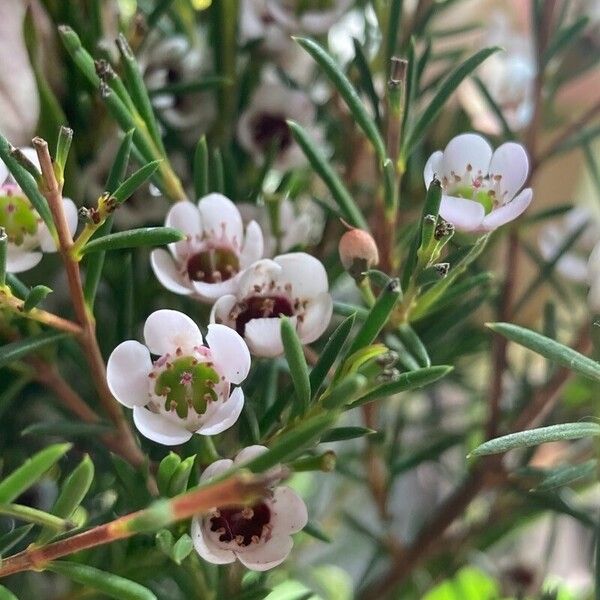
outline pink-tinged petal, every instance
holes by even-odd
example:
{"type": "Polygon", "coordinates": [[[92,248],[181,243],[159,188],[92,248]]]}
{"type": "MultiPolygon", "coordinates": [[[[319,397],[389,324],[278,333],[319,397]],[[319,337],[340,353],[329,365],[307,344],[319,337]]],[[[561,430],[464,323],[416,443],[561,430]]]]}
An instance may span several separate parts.
{"type": "Polygon", "coordinates": [[[229,459],[220,459],[208,465],[199,478],[200,482],[206,482],[214,478],[219,476],[224,473],[228,470],[233,466],[233,460],[229,459]]]}
{"type": "Polygon", "coordinates": [[[223,296],[235,293],[241,275],[237,273],[237,275],[225,281],[217,283],[209,283],[198,281],[192,281],[191,284],[197,297],[204,302],[211,303],[223,296]]]}
{"type": "Polygon", "coordinates": [[[245,326],[244,336],[251,353],[256,356],[269,357],[276,357],[283,354],[283,347],[280,330],[281,322],[280,318],[261,318],[250,320],[245,326]]]}
{"type": "Polygon", "coordinates": [[[443,175],[442,174],[444,153],[441,151],[435,151],[429,158],[424,168],[424,182],[427,190],[435,176],[440,180],[443,175]]]}
{"type": "Polygon", "coordinates": [[[178,311],[167,309],[162,309],[152,313],[147,319],[144,326],[144,339],[151,353],[161,356],[168,353],[174,353],[178,347],[185,352],[190,352],[194,347],[203,345],[202,334],[194,321],[186,315],[178,311]]]}
{"type": "Polygon", "coordinates": [[[449,142],[444,151],[442,175],[450,178],[453,173],[461,177],[468,171],[474,178],[478,175],[487,175],[492,155],[492,148],[486,139],[479,135],[471,133],[467,133],[456,136],[449,142]],[[470,164],[471,170],[467,169],[470,164]]]}
{"type": "Polygon", "coordinates": [[[290,553],[293,546],[293,541],[289,535],[281,535],[279,536],[274,536],[268,541],[249,546],[246,550],[237,554],[237,557],[243,565],[252,570],[257,571],[265,571],[275,567],[282,563],[290,553]]]}
{"type": "Polygon", "coordinates": [[[251,445],[240,450],[234,459],[234,463],[237,467],[248,463],[268,451],[267,447],[260,445],[251,445]]]}
{"type": "Polygon", "coordinates": [[[326,330],[331,320],[333,308],[333,300],[329,293],[326,292],[319,295],[309,302],[303,315],[303,319],[298,322],[298,335],[303,344],[311,343],[320,337],[326,330]]]}
{"type": "Polygon", "coordinates": [[[114,397],[122,404],[128,408],[147,405],[149,398],[149,381],[148,376],[152,370],[152,363],[149,351],[145,346],[134,340],[129,340],[121,343],[115,348],[108,359],[106,376],[109,388],[114,397]]]}
{"type": "Polygon", "coordinates": [[[234,327],[235,323],[230,318],[230,314],[232,310],[237,303],[237,299],[233,294],[223,296],[216,301],[211,310],[210,317],[210,323],[215,323],[224,324],[228,326],[234,327]]]}
{"type": "Polygon", "coordinates": [[[137,406],[133,406],[133,419],[137,429],[145,437],[157,443],[170,446],[182,444],[188,441],[191,437],[192,433],[181,426],[170,421],[163,416],[152,412],[145,407],[137,406]]]}
{"type": "Polygon", "coordinates": [[[261,228],[256,221],[252,221],[247,224],[244,243],[240,253],[240,265],[243,270],[261,258],[264,252],[264,244],[263,233],[261,228]]]}
{"type": "Polygon", "coordinates": [[[313,256],[303,252],[296,252],[277,256],[274,260],[282,267],[282,271],[279,277],[279,281],[283,284],[292,284],[292,295],[296,298],[309,299],[328,291],[328,282],[326,270],[321,262],[313,256]]]}
{"type": "Polygon", "coordinates": [[[234,562],[236,558],[235,554],[231,551],[222,549],[215,545],[204,532],[203,521],[202,517],[196,517],[192,519],[191,532],[191,536],[196,552],[205,560],[213,564],[228,564],[234,562]]]}
{"type": "Polygon", "coordinates": [[[250,295],[256,294],[256,288],[268,287],[271,281],[278,281],[282,268],[279,264],[270,259],[263,259],[256,262],[247,269],[241,274],[235,294],[238,298],[243,299],[250,295]]]}
{"type": "Polygon", "coordinates": [[[216,435],[232,427],[237,421],[243,408],[244,402],[244,395],[242,389],[238,387],[234,389],[230,396],[227,400],[220,402],[216,411],[208,417],[201,427],[195,432],[202,435],[216,435]]]}
{"type": "Polygon", "coordinates": [[[198,208],[201,214],[204,235],[219,238],[224,234],[228,240],[234,244],[239,252],[243,241],[243,225],[241,216],[237,208],[233,202],[222,194],[213,193],[201,198],[198,204],[198,208]]]}
{"type": "Polygon", "coordinates": [[[175,261],[169,253],[163,249],[156,249],[151,252],[150,261],[153,272],[159,281],[165,288],[174,293],[181,295],[192,295],[194,291],[190,288],[187,280],[180,272],[175,261]]]}
{"type": "Polygon", "coordinates": [[[206,339],[211,351],[212,359],[218,372],[225,377],[226,380],[234,384],[239,384],[247,377],[251,364],[250,354],[247,345],[241,336],[234,330],[225,325],[217,324],[210,324],[208,328],[206,339]]]}
{"type": "Polygon", "coordinates": [[[308,515],[307,508],[303,500],[291,488],[284,486],[279,486],[274,491],[272,502],[272,523],[277,535],[284,533],[295,533],[303,529],[306,525],[308,521],[308,515]]]}
{"type": "Polygon", "coordinates": [[[484,208],[480,203],[467,199],[456,197],[443,195],[441,201],[439,214],[447,221],[455,226],[455,229],[468,232],[477,230],[480,226],[485,216],[484,208]]]}
{"type": "Polygon", "coordinates": [[[491,231],[519,217],[528,207],[533,197],[533,193],[531,188],[527,188],[511,201],[504,205],[492,211],[484,218],[481,226],[484,231],[491,231]]]}
{"type": "Polygon", "coordinates": [[[165,221],[165,226],[177,229],[184,233],[189,239],[178,242],[168,245],[171,251],[178,259],[185,255],[189,245],[189,241],[197,238],[201,238],[203,230],[200,213],[197,206],[191,202],[187,201],[183,201],[175,203],[167,214],[165,221]]]}
{"type": "Polygon", "coordinates": [[[31,269],[37,265],[41,260],[43,255],[39,252],[24,250],[9,243],[7,250],[6,267],[7,272],[12,273],[20,273],[31,269]]]}
{"type": "Polygon", "coordinates": [[[490,177],[497,176],[501,176],[499,183],[501,194],[500,202],[506,202],[513,198],[525,183],[529,172],[529,161],[527,153],[524,147],[520,144],[512,142],[507,142],[498,147],[493,154],[491,160],[489,169],[490,177]]]}

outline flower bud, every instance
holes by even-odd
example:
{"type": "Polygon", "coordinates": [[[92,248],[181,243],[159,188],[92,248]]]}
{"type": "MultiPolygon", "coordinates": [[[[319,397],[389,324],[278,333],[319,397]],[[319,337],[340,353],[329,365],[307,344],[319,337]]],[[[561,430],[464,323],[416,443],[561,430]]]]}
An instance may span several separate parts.
{"type": "Polygon", "coordinates": [[[341,262],[345,269],[354,277],[358,277],[367,270],[376,265],[379,261],[378,249],[374,239],[368,232],[360,229],[351,229],[341,237],[338,248],[341,262]]]}

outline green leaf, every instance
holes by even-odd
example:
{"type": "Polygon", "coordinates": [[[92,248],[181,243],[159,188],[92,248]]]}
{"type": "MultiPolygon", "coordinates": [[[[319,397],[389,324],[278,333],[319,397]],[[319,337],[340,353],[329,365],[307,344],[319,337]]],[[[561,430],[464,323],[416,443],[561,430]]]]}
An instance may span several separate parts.
{"type": "Polygon", "coordinates": [[[359,42],[356,38],[353,38],[354,53],[355,51],[354,61],[360,77],[360,85],[363,91],[369,99],[375,118],[376,123],[380,124],[381,120],[380,111],[380,101],[373,82],[371,71],[369,67],[368,61],[359,42]]]}
{"type": "Polygon", "coordinates": [[[195,152],[194,157],[193,171],[195,195],[196,199],[200,199],[209,193],[209,153],[206,138],[207,137],[203,135],[198,142],[195,152]]]}
{"type": "Polygon", "coordinates": [[[186,533],[181,536],[173,546],[172,551],[172,559],[176,564],[180,565],[185,558],[192,552],[193,548],[193,542],[190,536],[186,533]]]}
{"type": "Polygon", "coordinates": [[[30,523],[44,526],[54,532],[64,532],[74,528],[72,524],[66,520],[38,509],[23,505],[15,504],[0,504],[0,515],[8,516],[12,518],[30,523]]]}
{"type": "Polygon", "coordinates": [[[160,462],[157,475],[157,484],[159,492],[162,496],[167,496],[170,483],[171,480],[181,462],[181,458],[173,452],[169,452],[169,454],[160,462]]]}
{"type": "Polygon", "coordinates": [[[171,558],[173,546],[174,540],[173,534],[167,529],[163,529],[156,533],[155,537],[155,541],[157,546],[162,553],[171,558]]]}
{"type": "Polygon", "coordinates": [[[5,587],[1,585],[0,586],[0,600],[19,600],[12,592],[5,587]]]}
{"type": "Polygon", "coordinates": [[[365,230],[369,229],[365,218],[346,187],[340,178],[321,151],[308,136],[307,132],[298,124],[292,121],[287,121],[289,127],[293,137],[300,147],[314,170],[326,185],[344,217],[351,225],[365,230]]]}
{"type": "Polygon", "coordinates": [[[219,193],[224,193],[225,183],[225,176],[224,171],[223,156],[220,149],[216,147],[210,155],[210,165],[209,169],[210,179],[211,191],[219,193]]]}
{"type": "Polygon", "coordinates": [[[334,428],[328,431],[322,436],[321,440],[323,443],[328,442],[334,442],[352,439],[373,435],[377,433],[375,430],[367,428],[355,426],[342,427],[334,428]]]}
{"type": "Polygon", "coordinates": [[[44,285],[36,285],[28,294],[24,301],[23,310],[27,312],[38,306],[39,303],[43,301],[46,296],[54,290],[44,285]]]}
{"type": "Polygon", "coordinates": [[[78,583],[86,588],[90,588],[116,600],[157,600],[155,594],[148,589],[137,583],[114,574],[103,571],[87,565],[65,561],[55,561],[45,566],[45,569],[61,575],[78,583]]]}
{"type": "Polygon", "coordinates": [[[327,543],[332,543],[332,539],[325,533],[323,531],[321,527],[317,524],[315,522],[309,521],[302,530],[302,532],[320,541],[327,543]]]}
{"type": "Polygon", "coordinates": [[[473,80],[486,101],[487,104],[496,117],[502,128],[504,138],[508,140],[515,139],[515,136],[510,127],[506,119],[502,110],[488,90],[486,86],[480,78],[474,75],[473,80]]]}
{"type": "Polygon", "coordinates": [[[67,438],[96,436],[114,431],[111,425],[104,423],[92,423],[76,422],[63,420],[57,421],[46,421],[34,423],[28,426],[21,431],[22,436],[32,435],[39,436],[59,436],[67,438]]]}
{"type": "Polygon", "coordinates": [[[591,459],[581,464],[575,465],[567,465],[556,468],[547,474],[542,482],[535,489],[538,491],[547,491],[574,483],[581,480],[585,480],[596,479],[598,472],[598,461],[595,459],[591,459]]]}
{"type": "Polygon", "coordinates": [[[387,29],[385,37],[385,68],[389,76],[390,61],[397,51],[399,33],[401,30],[404,0],[391,0],[388,16],[387,29]]]}
{"type": "Polygon", "coordinates": [[[372,144],[376,152],[379,161],[382,165],[386,157],[385,145],[376,124],[367,111],[355,89],[340,68],[326,50],[313,40],[308,38],[294,37],[293,39],[305,50],[310,54],[323,70],[346,103],[354,118],[372,144]]]}
{"type": "Polygon", "coordinates": [[[70,444],[55,444],[48,447],[26,460],[24,464],[9,475],[0,482],[0,504],[4,504],[12,502],[22,493],[37,482],[53,465],[57,463],[60,459],[73,446],[70,444]]]}
{"type": "Polygon", "coordinates": [[[431,367],[431,362],[426,347],[414,330],[408,323],[402,323],[396,330],[399,339],[406,348],[417,360],[420,367],[431,367]]]}
{"type": "Polygon", "coordinates": [[[294,385],[295,393],[301,408],[301,412],[305,412],[309,405],[311,397],[311,386],[309,376],[308,367],[304,355],[303,349],[295,328],[288,318],[282,318],[280,327],[285,356],[288,363],[292,380],[294,385]]]}
{"type": "Polygon", "coordinates": [[[29,337],[0,347],[0,367],[3,367],[22,358],[28,354],[36,351],[46,346],[51,345],[69,336],[65,333],[48,332],[29,337]]]}
{"type": "Polygon", "coordinates": [[[564,345],[538,333],[516,325],[507,323],[488,323],[487,326],[493,331],[526,348],[583,376],[596,381],[600,381],[600,364],[593,360],[564,345]]]}
{"type": "Polygon", "coordinates": [[[168,489],[168,495],[172,497],[182,493],[187,490],[189,479],[192,471],[196,456],[193,455],[180,462],[177,466],[169,482],[168,489]]]}
{"type": "Polygon", "coordinates": [[[122,139],[118,150],[109,172],[105,188],[109,193],[113,194],[124,179],[127,169],[129,163],[130,155],[133,143],[133,139],[134,129],[127,131],[122,139]]]}
{"type": "Polygon", "coordinates": [[[498,47],[484,48],[467,59],[450,73],[441,84],[430,103],[412,127],[406,137],[402,153],[405,157],[410,155],[413,149],[420,141],[449,98],[459,86],[461,82],[473,72],[482,63],[491,55],[502,49],[498,47]]]}
{"type": "Polygon", "coordinates": [[[34,526],[32,523],[31,524],[16,528],[0,537],[0,557],[7,554],[8,552],[26,537],[34,526]]]}
{"type": "Polygon", "coordinates": [[[345,377],[335,385],[331,392],[326,395],[323,400],[323,406],[327,409],[337,409],[352,403],[363,391],[367,384],[367,379],[362,374],[354,373],[345,377]]]}
{"type": "Polygon", "coordinates": [[[474,456],[480,456],[501,453],[517,448],[530,447],[549,442],[572,440],[590,437],[600,436],[600,425],[595,423],[583,422],[576,423],[566,423],[528,430],[510,434],[487,441],[476,448],[470,454],[474,456]]]}
{"type": "Polygon", "coordinates": [[[407,391],[423,387],[440,379],[448,374],[453,370],[453,366],[435,366],[402,373],[393,381],[379,385],[367,394],[349,406],[348,408],[352,408],[370,402],[379,398],[392,396],[401,392],[407,391]]]}
{"type": "Polygon", "coordinates": [[[126,200],[142,185],[148,180],[149,180],[159,167],[161,162],[159,159],[148,163],[134,173],[122,183],[119,186],[114,192],[111,197],[116,201],[117,205],[121,204],[126,200]]]}
{"type": "Polygon", "coordinates": [[[558,30],[557,32],[551,40],[543,54],[541,61],[542,65],[547,65],[552,59],[566,48],[570,44],[576,41],[588,24],[590,19],[586,16],[582,16],[573,23],[558,30]]]}
{"type": "Polygon", "coordinates": [[[93,252],[128,249],[143,246],[159,246],[177,242],[185,239],[185,235],[178,230],[168,227],[146,227],[106,235],[101,238],[95,239],[87,243],[83,249],[84,255],[93,252]]]}
{"type": "Polygon", "coordinates": [[[435,587],[423,597],[423,600],[486,600],[500,597],[500,590],[498,584],[489,576],[479,569],[472,567],[464,567],[451,579],[445,581],[435,587]]]}

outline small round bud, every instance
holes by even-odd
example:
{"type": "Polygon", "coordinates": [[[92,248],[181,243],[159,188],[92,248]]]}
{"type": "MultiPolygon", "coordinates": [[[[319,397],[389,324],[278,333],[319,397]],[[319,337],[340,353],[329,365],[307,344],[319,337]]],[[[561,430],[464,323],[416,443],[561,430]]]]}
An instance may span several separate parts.
{"type": "Polygon", "coordinates": [[[338,248],[341,262],[344,267],[352,276],[357,277],[374,266],[379,262],[379,255],[377,246],[372,236],[366,231],[359,229],[351,229],[341,237],[338,248]]]}

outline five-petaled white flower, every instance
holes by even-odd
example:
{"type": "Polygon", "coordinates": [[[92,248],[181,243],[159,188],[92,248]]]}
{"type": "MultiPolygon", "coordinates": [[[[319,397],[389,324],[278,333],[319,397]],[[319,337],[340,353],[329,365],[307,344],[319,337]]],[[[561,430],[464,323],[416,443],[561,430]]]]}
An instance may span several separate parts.
{"type": "Polygon", "coordinates": [[[234,331],[222,325],[209,325],[205,346],[200,330],[193,320],[181,312],[163,309],[152,313],[145,322],[144,331],[145,346],[134,340],[123,341],[112,353],[107,363],[107,379],[110,390],[120,403],[132,409],[135,425],[144,436],[158,443],[172,445],[184,443],[195,433],[203,435],[214,435],[228,429],[237,421],[244,404],[244,396],[240,386],[231,391],[231,384],[238,385],[246,378],[250,368],[250,355],[244,340],[234,331]],[[153,363],[151,354],[157,357],[153,363]]]}
{"type": "Polygon", "coordinates": [[[479,135],[471,133],[457,135],[449,142],[444,151],[438,151],[432,154],[424,167],[424,180],[428,188],[435,176],[441,181],[443,192],[439,214],[447,221],[453,224],[457,230],[474,233],[488,232],[515,219],[525,211],[531,202],[533,194],[531,188],[524,189],[518,193],[527,179],[529,168],[527,153],[521,144],[510,142],[504,143],[494,151],[486,139],[479,135]]]}
{"type": "Polygon", "coordinates": [[[273,357],[284,353],[280,330],[282,317],[288,317],[295,326],[300,340],[305,344],[312,342],[322,335],[330,322],[333,304],[328,289],[327,273],[321,262],[306,253],[299,252],[281,255],[274,258],[260,260],[250,267],[241,277],[235,294],[225,295],[215,303],[211,312],[211,322],[228,325],[244,337],[252,353],[258,356],[273,357]]]}
{"type": "Polygon", "coordinates": [[[264,81],[255,91],[248,106],[238,121],[237,136],[241,145],[259,165],[274,145],[276,145],[275,167],[281,171],[304,165],[306,160],[299,146],[294,141],[286,120],[294,120],[311,132],[312,137],[319,137],[314,128],[315,120],[315,107],[309,96],[299,90],[291,89],[279,83],[264,81]]]}
{"type": "MultiPolygon", "coordinates": [[[[16,182],[10,174],[4,163],[0,160],[0,227],[3,227],[8,238],[6,270],[11,273],[16,273],[26,271],[36,266],[42,260],[42,252],[51,253],[57,250],[56,242],[46,225],[16,182]]],[[[78,218],[77,210],[73,202],[67,198],[63,198],[63,206],[69,229],[73,234],[76,229],[78,218]]],[[[22,148],[21,150],[29,160],[39,168],[39,162],[35,151],[31,148],[22,148]]]]}
{"type": "MultiPolygon", "coordinates": [[[[204,560],[216,564],[227,564],[238,560],[249,569],[257,571],[266,571],[282,563],[288,556],[294,544],[290,535],[303,529],[308,519],[306,506],[301,498],[291,489],[285,486],[277,486],[272,490],[272,495],[250,507],[215,507],[207,516],[195,517],[192,521],[191,534],[196,551],[204,560]]],[[[221,474],[233,466],[240,466],[268,450],[263,446],[256,445],[245,448],[238,453],[235,459],[221,459],[211,464],[200,477],[200,481],[204,482],[221,474]]]]}
{"type": "Polygon", "coordinates": [[[170,253],[162,249],[154,250],[151,255],[151,263],[158,280],[170,291],[184,295],[193,295],[206,302],[213,302],[222,295],[235,293],[241,272],[263,256],[263,238],[261,228],[253,221],[247,225],[245,235],[241,216],[237,207],[227,197],[214,193],[200,199],[197,206],[187,201],[179,202],[172,207],[166,217],[165,225],[181,230],[188,238],[169,246],[170,253]]]}

